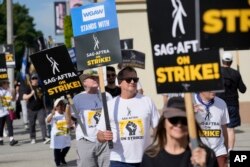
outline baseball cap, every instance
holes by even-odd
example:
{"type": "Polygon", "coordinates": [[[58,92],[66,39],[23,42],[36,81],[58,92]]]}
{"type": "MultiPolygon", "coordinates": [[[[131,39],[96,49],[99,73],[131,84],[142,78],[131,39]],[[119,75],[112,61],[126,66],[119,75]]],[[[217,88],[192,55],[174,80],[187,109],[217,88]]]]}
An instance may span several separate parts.
{"type": "Polygon", "coordinates": [[[58,105],[61,101],[64,102],[64,98],[62,97],[58,98],[57,98],[54,103],[54,108],[58,106],[58,105]]]}
{"type": "Polygon", "coordinates": [[[82,74],[81,73],[80,78],[82,81],[90,77],[99,77],[99,76],[96,70],[92,69],[87,69],[85,70],[84,70],[82,74]]]}
{"type": "Polygon", "coordinates": [[[165,106],[162,110],[163,112],[163,116],[166,118],[181,117],[186,117],[185,107],[184,98],[182,97],[173,97],[168,100],[168,103],[166,108],[165,106]]]}
{"type": "Polygon", "coordinates": [[[233,59],[233,55],[229,52],[225,52],[222,57],[222,60],[227,61],[232,61],[233,59]]]}
{"type": "Polygon", "coordinates": [[[34,78],[38,78],[38,74],[36,73],[32,73],[31,75],[31,79],[34,78]]]}

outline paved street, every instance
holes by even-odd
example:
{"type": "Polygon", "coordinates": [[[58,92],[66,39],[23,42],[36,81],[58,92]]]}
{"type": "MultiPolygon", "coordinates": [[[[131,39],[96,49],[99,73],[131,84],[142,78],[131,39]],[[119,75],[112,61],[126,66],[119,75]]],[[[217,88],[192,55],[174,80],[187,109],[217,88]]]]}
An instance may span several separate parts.
{"type": "MultiPolygon", "coordinates": [[[[25,167],[29,166],[36,167],[54,167],[53,153],[52,149],[49,148],[49,144],[44,144],[41,140],[41,135],[39,130],[39,126],[37,126],[37,138],[38,140],[36,144],[30,144],[28,132],[23,129],[22,120],[15,120],[14,126],[15,138],[19,141],[18,145],[11,147],[8,142],[8,140],[6,137],[5,140],[4,146],[0,146],[0,167],[25,167]]],[[[250,123],[248,124],[244,124],[239,128],[237,128],[237,140],[235,150],[250,150],[250,123]]],[[[66,160],[71,167],[76,166],[76,156],[75,145],[75,141],[73,138],[71,148],[66,158],[66,160]]]]}
{"type": "Polygon", "coordinates": [[[250,123],[248,124],[244,124],[240,127],[236,129],[236,144],[234,150],[245,150],[250,151],[250,123]]]}
{"type": "MultiPolygon", "coordinates": [[[[53,150],[49,148],[49,144],[43,144],[42,138],[41,137],[40,128],[38,122],[37,123],[37,143],[35,144],[30,144],[29,134],[28,131],[24,130],[22,123],[22,120],[15,120],[14,125],[14,137],[20,142],[16,145],[11,147],[9,144],[8,138],[5,138],[5,141],[4,146],[0,146],[0,167],[25,167],[29,166],[36,167],[55,167],[54,160],[53,150]]],[[[73,167],[77,166],[76,165],[76,156],[75,141],[73,138],[71,148],[68,153],[66,157],[66,161],[68,162],[68,166],[73,167]]]]}

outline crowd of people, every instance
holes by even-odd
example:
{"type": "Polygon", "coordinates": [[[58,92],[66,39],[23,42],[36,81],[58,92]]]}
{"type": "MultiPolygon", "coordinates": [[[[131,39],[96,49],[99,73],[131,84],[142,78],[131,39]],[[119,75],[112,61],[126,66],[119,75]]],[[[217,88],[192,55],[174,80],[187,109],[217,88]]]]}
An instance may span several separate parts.
{"type": "Polygon", "coordinates": [[[19,142],[14,138],[13,127],[13,119],[10,112],[13,106],[12,101],[15,101],[16,118],[27,117],[22,119],[26,129],[29,124],[30,140],[30,144],[35,144],[37,140],[36,135],[36,122],[38,119],[42,135],[42,140],[46,143],[50,142],[50,147],[54,152],[54,160],[56,166],[67,165],[66,157],[71,145],[71,139],[70,130],[74,128],[76,139],[77,167],[145,167],[164,166],[175,167],[177,166],[224,167],[228,166],[228,156],[234,146],[235,140],[235,135],[234,128],[241,125],[239,111],[238,90],[242,93],[246,92],[246,87],[239,72],[230,68],[233,58],[231,54],[225,53],[222,58],[223,68],[222,72],[225,88],[224,93],[219,93],[214,91],[198,92],[194,94],[193,100],[195,116],[195,124],[197,128],[198,140],[198,145],[195,149],[190,147],[190,143],[187,122],[185,105],[183,93],[169,94],[163,94],[164,106],[160,113],[151,98],[143,94],[142,86],[138,88],[139,78],[136,71],[133,67],[128,66],[121,68],[117,75],[114,67],[108,65],[107,69],[106,102],[102,101],[102,93],[99,86],[99,77],[97,72],[93,69],[84,70],[79,77],[85,90],[73,96],[73,103],[68,103],[67,99],[61,97],[52,102],[46,98],[44,91],[39,83],[39,76],[35,73],[31,73],[27,83],[22,87],[18,81],[15,85],[16,91],[9,90],[9,81],[1,81],[0,97],[0,145],[4,145],[3,138],[4,129],[6,125],[8,130],[9,142],[10,147],[15,145],[19,142]],[[110,127],[106,126],[108,120],[110,127]],[[108,117],[103,113],[108,112],[108,117]]]}

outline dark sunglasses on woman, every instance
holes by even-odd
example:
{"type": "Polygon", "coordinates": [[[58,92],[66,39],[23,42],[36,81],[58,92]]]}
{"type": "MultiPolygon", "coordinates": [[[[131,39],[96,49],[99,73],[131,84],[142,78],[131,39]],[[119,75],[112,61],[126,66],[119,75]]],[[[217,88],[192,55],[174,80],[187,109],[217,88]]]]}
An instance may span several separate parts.
{"type": "Polygon", "coordinates": [[[173,125],[177,125],[179,123],[186,126],[187,124],[187,119],[184,117],[175,117],[171,118],[168,118],[169,122],[173,125]]]}

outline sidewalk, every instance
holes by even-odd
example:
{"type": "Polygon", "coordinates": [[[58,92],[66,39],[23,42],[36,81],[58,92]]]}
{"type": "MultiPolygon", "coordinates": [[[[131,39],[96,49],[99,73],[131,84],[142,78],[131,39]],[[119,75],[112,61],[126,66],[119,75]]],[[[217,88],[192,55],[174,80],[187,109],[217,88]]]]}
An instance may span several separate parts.
{"type": "Polygon", "coordinates": [[[234,150],[238,150],[241,151],[245,150],[246,151],[250,151],[250,123],[246,124],[247,123],[243,124],[242,123],[241,127],[237,127],[236,130],[236,141],[234,150]]]}
{"type": "MultiPolygon", "coordinates": [[[[37,125],[37,139],[38,139],[36,144],[30,144],[29,133],[24,129],[22,124],[22,120],[15,120],[14,125],[14,130],[15,138],[20,142],[15,146],[9,146],[8,138],[5,138],[4,146],[0,146],[0,167],[25,167],[29,166],[36,167],[53,167],[55,166],[53,158],[54,158],[52,149],[49,148],[49,144],[44,144],[41,140],[41,134],[39,129],[39,125],[37,125]]],[[[236,141],[235,150],[250,150],[250,124],[243,124],[242,126],[236,129],[236,141]]],[[[76,155],[75,140],[73,138],[71,148],[66,158],[69,167],[76,167],[76,155]]]]}
{"type": "MultiPolygon", "coordinates": [[[[8,138],[4,138],[4,145],[0,147],[0,167],[25,167],[29,166],[36,167],[55,167],[54,159],[53,150],[49,148],[49,144],[43,144],[43,142],[41,136],[40,128],[38,122],[37,123],[37,133],[36,131],[37,139],[36,144],[30,144],[29,133],[28,131],[24,130],[24,127],[22,123],[22,119],[18,120],[14,120],[14,138],[19,142],[17,145],[13,146],[9,146],[9,140],[8,138]]],[[[75,167],[76,165],[76,157],[75,138],[74,140],[73,138],[71,147],[66,157],[66,161],[67,161],[69,167],[75,167]]]]}

